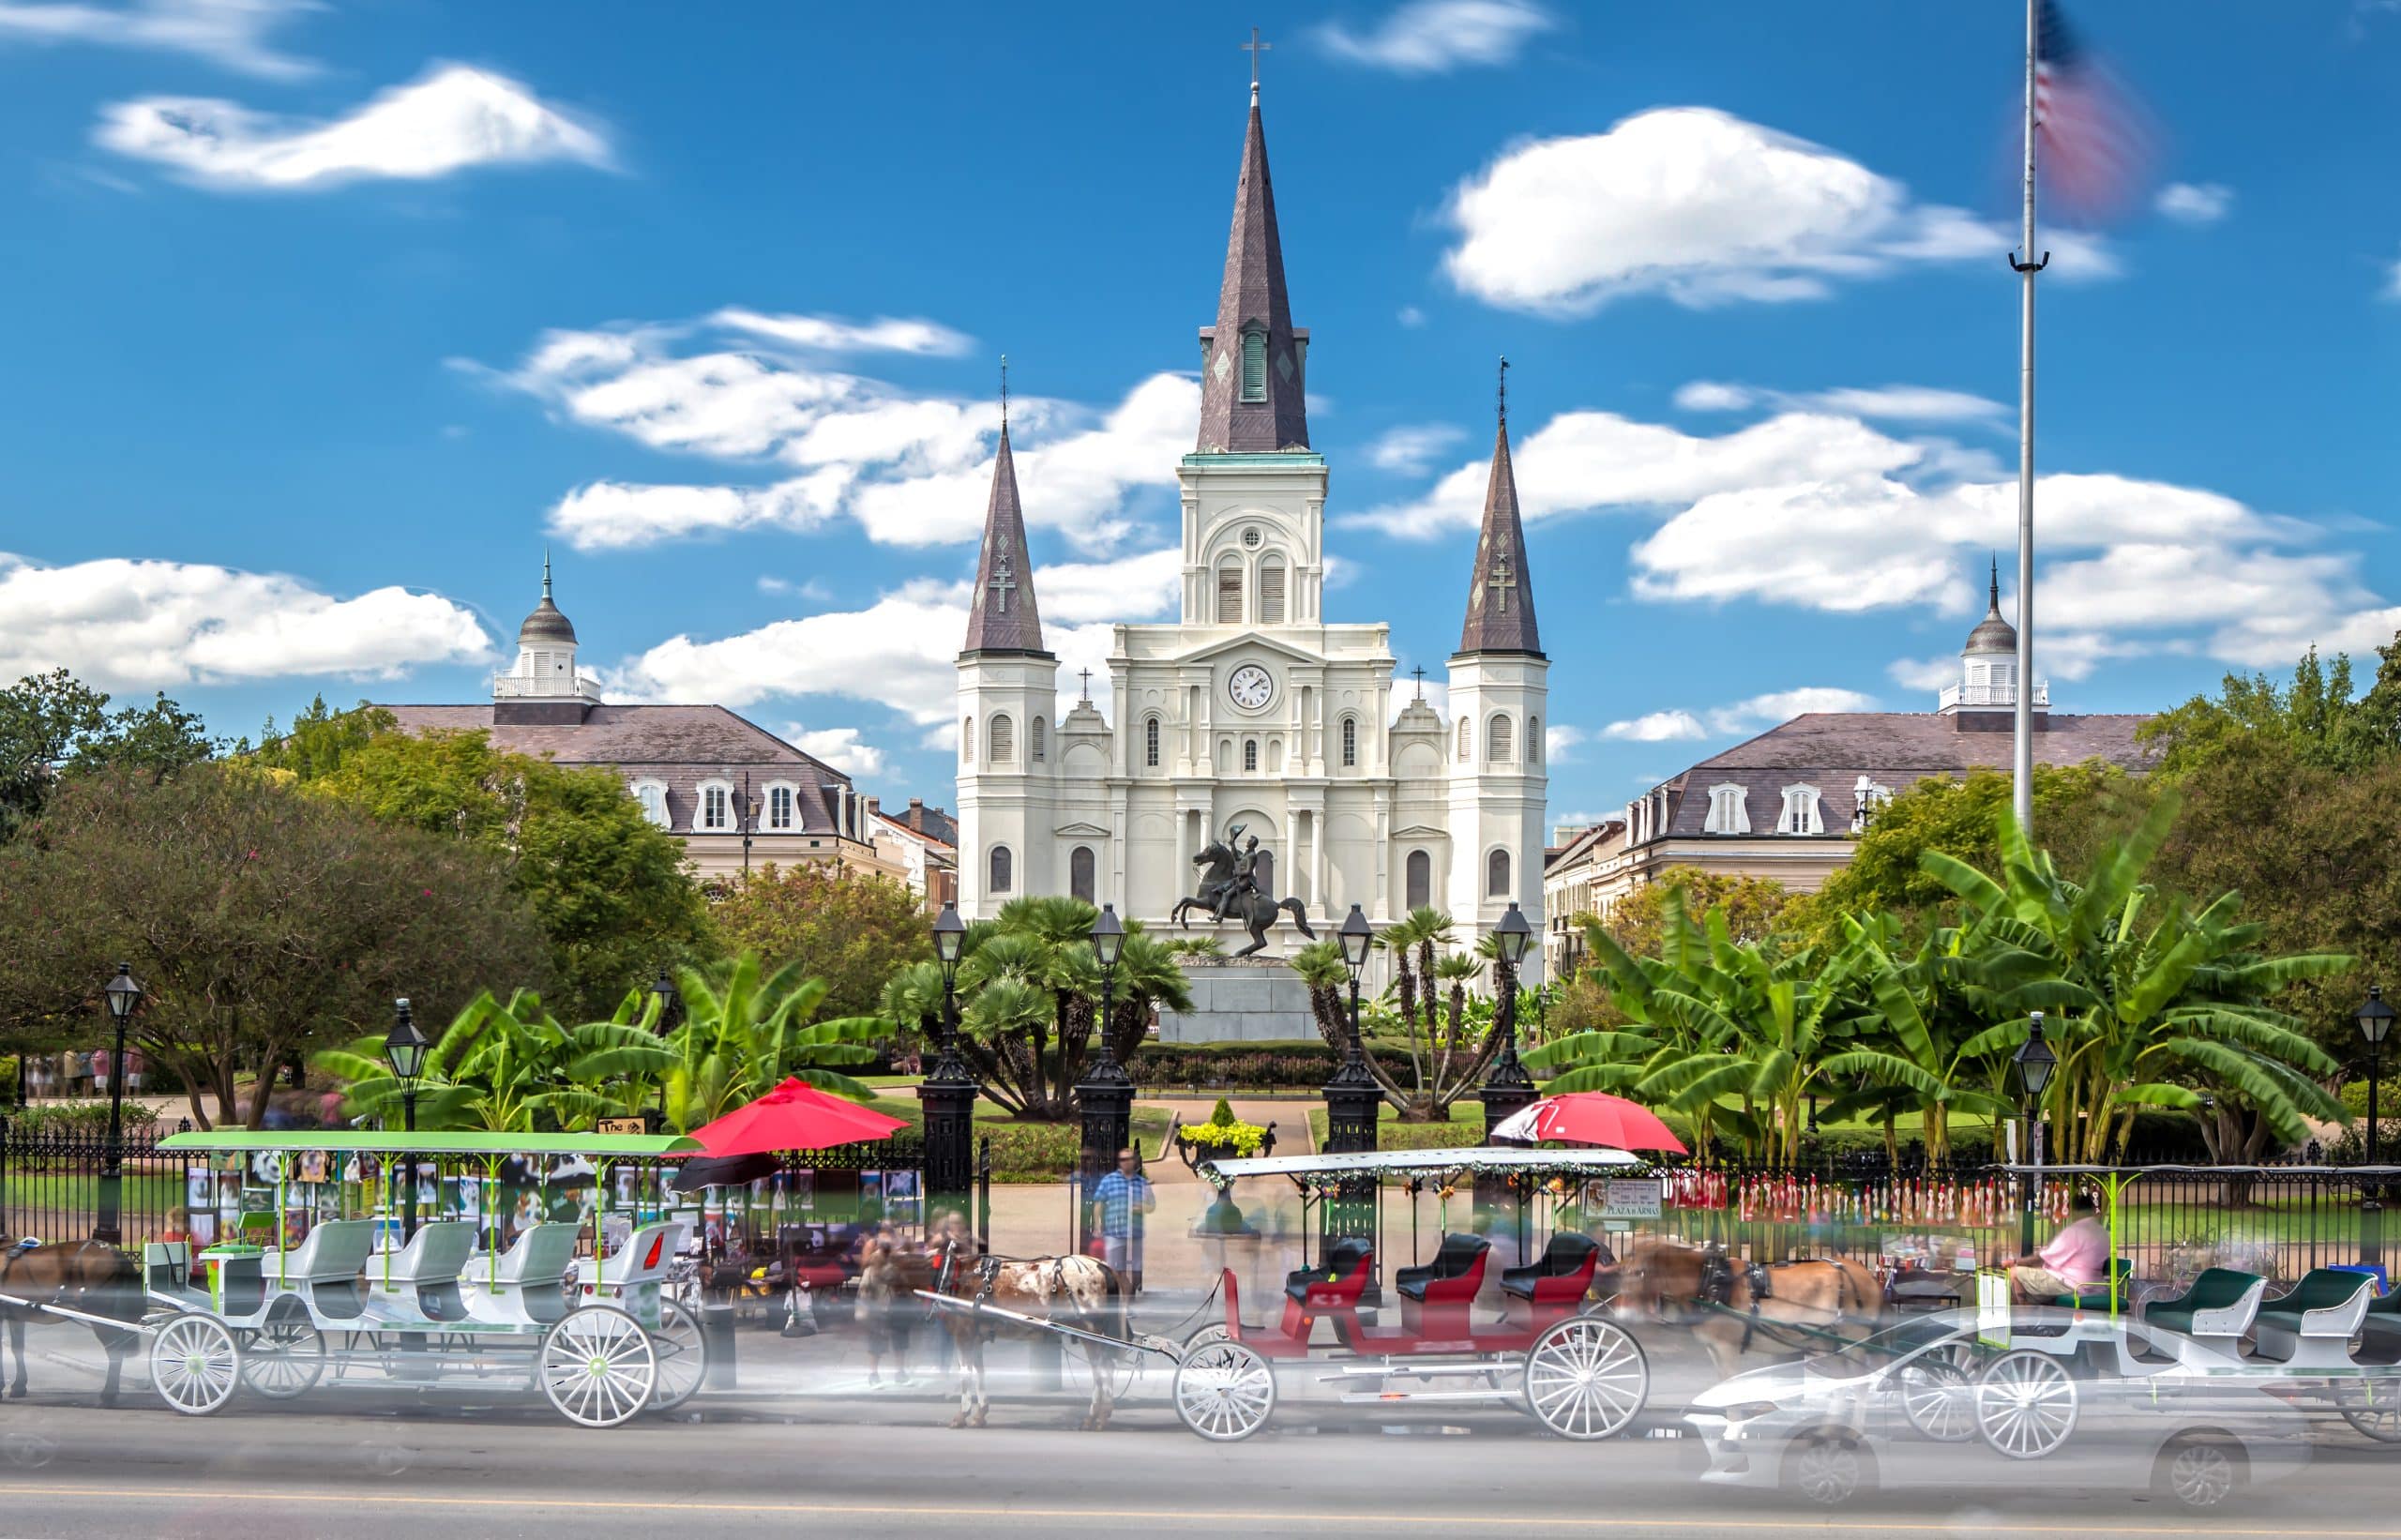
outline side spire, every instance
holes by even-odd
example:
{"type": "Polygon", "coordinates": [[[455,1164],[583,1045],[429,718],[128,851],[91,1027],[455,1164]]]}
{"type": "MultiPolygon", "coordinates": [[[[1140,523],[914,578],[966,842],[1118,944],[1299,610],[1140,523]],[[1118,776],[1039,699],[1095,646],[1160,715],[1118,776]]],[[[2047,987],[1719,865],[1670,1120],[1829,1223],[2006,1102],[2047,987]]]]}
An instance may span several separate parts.
{"type": "Polygon", "coordinates": [[[1506,358],[1500,360],[1496,407],[1496,441],[1459,649],[1461,653],[1501,653],[1541,654],[1534,603],[1506,427],[1505,385],[1506,358]]]}
{"type": "Polygon", "coordinates": [[[1045,656],[1030,557],[1004,408],[963,651],[967,653],[1014,653],[1045,656]]]}
{"type": "Polygon", "coordinates": [[[1201,328],[1203,397],[1197,447],[1200,452],[1254,452],[1308,448],[1304,389],[1308,333],[1291,323],[1256,80],[1257,53],[1272,46],[1254,37],[1252,96],[1215,325],[1201,328]]]}

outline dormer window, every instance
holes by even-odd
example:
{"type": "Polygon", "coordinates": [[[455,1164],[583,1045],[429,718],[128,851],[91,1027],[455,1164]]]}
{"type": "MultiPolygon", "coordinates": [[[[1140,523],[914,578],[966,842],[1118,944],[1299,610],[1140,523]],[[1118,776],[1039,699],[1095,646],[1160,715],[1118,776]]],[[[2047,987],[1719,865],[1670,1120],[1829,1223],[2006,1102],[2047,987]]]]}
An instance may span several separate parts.
{"type": "Polygon", "coordinates": [[[1244,332],[1242,339],[1241,387],[1239,400],[1244,403],[1263,403],[1266,400],[1267,361],[1266,356],[1267,337],[1263,331],[1254,329],[1244,332]]]}
{"type": "Polygon", "coordinates": [[[1807,785],[1792,785],[1782,789],[1782,807],[1776,832],[1787,835],[1816,835],[1823,833],[1818,788],[1807,785]]]}
{"type": "Polygon", "coordinates": [[[797,827],[795,788],[788,783],[775,783],[768,787],[766,793],[766,827],[772,830],[792,830],[797,827]]]}
{"type": "Polygon", "coordinates": [[[667,788],[663,782],[656,780],[643,780],[635,783],[631,790],[646,820],[654,825],[664,828],[671,826],[671,817],[667,802],[667,788]]]}
{"type": "Polygon", "coordinates": [[[1714,835],[1734,835],[1750,833],[1745,787],[1730,783],[1711,787],[1709,793],[1709,809],[1702,832],[1714,835]]]}

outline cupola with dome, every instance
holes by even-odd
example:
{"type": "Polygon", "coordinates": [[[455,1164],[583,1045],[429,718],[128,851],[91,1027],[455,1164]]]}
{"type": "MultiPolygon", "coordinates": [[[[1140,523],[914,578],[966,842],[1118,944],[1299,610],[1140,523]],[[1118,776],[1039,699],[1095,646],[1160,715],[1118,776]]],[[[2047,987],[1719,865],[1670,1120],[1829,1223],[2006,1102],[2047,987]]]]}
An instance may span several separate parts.
{"type": "Polygon", "coordinates": [[[570,621],[554,602],[550,557],[545,553],[540,600],[521,625],[518,637],[519,652],[512,669],[492,678],[495,722],[580,722],[589,707],[601,702],[597,681],[579,674],[576,665],[577,635],[570,621]]]}
{"type": "MultiPolygon", "coordinates": [[[[1953,717],[1960,731],[2006,731],[2016,704],[2018,632],[2003,615],[2000,605],[1997,557],[1990,571],[1987,612],[1971,630],[1962,650],[1960,681],[1940,689],[1938,713],[1953,717]]],[[[2031,703],[2033,712],[2048,711],[2047,684],[2036,683],[2031,703]]]]}

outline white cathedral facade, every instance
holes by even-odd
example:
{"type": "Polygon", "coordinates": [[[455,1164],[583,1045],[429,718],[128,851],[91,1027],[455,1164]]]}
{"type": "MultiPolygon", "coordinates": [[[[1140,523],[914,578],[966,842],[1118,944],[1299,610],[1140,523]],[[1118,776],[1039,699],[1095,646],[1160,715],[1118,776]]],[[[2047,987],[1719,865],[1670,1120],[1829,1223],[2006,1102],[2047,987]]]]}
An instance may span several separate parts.
{"type": "MultiPolygon", "coordinates": [[[[1448,721],[1396,675],[1386,624],[1327,624],[1322,607],[1327,460],[1309,446],[1304,398],[1309,333],[1291,325],[1255,87],[1216,324],[1200,331],[1203,400],[1197,446],[1180,461],[1183,583],[1177,621],[1114,627],[1107,718],[1087,700],[1058,717],[1058,662],[1042,645],[1037,592],[1005,426],[1000,446],[959,678],[959,907],[968,917],[989,917],[1015,897],[1071,893],[1160,927],[1178,899],[1195,892],[1195,855],[1237,825],[1259,840],[1261,891],[1301,899],[1321,935],[1356,902],[1379,926],[1427,904],[1448,911],[1465,946],[1518,902],[1538,934],[1543,929],[1546,675],[1504,423],[1501,423],[1458,651],[1448,659],[1448,721]]],[[[1302,944],[1287,921],[1270,934],[1276,955],[1302,944]]]]}

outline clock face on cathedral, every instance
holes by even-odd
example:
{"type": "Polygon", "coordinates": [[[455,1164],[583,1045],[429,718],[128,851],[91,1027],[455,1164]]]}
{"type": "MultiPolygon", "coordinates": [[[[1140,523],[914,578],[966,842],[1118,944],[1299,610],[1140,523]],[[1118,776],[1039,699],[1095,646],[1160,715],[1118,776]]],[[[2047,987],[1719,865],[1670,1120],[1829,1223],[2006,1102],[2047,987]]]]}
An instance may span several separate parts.
{"type": "Polygon", "coordinates": [[[1264,708],[1273,697],[1273,682],[1267,672],[1257,665],[1246,665],[1233,672],[1229,680],[1229,692],[1233,703],[1246,710],[1257,711],[1264,708]]]}

